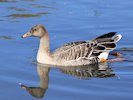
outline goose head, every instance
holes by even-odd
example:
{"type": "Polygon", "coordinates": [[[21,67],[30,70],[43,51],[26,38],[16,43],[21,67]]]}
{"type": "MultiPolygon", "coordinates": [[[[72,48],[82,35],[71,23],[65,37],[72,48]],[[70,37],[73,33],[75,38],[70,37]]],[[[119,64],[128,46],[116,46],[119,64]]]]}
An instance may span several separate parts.
{"type": "Polygon", "coordinates": [[[31,28],[31,30],[26,33],[22,35],[22,38],[31,37],[39,37],[40,38],[46,35],[47,33],[47,31],[43,25],[39,24],[40,25],[36,25],[31,28]]]}

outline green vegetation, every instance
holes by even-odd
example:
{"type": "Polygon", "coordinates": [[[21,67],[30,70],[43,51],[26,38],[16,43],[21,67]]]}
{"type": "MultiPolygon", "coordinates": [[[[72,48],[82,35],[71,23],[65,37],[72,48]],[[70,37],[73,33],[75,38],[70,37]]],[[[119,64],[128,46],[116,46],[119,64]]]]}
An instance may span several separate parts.
{"type": "Polygon", "coordinates": [[[18,11],[26,11],[28,10],[20,8],[14,7],[8,7],[8,9],[18,11]]]}
{"type": "Polygon", "coordinates": [[[0,39],[7,40],[11,40],[15,38],[11,36],[10,36],[0,36],[0,39]]]}
{"type": "Polygon", "coordinates": [[[133,48],[121,48],[121,50],[126,51],[133,51],[133,48]]]}
{"type": "Polygon", "coordinates": [[[44,8],[55,9],[54,7],[45,6],[45,5],[33,4],[29,4],[32,6],[38,8],[44,8]]]}
{"type": "Polygon", "coordinates": [[[44,15],[49,14],[51,13],[48,12],[40,12],[42,13],[32,14],[11,14],[7,16],[4,17],[6,17],[19,18],[24,18],[37,17],[41,17],[39,16],[46,14],[44,15]]]}
{"type": "Polygon", "coordinates": [[[7,17],[20,18],[35,17],[40,17],[42,15],[38,14],[13,14],[6,16],[7,17]]]}
{"type": "Polygon", "coordinates": [[[7,2],[9,0],[0,0],[0,2],[7,2]]]}

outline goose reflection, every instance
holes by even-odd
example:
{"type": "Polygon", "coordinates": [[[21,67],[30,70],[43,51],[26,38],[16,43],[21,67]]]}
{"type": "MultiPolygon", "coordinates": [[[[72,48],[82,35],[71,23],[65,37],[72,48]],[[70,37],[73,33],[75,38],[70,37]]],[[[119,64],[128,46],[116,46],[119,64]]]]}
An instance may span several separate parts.
{"type": "Polygon", "coordinates": [[[45,97],[44,96],[44,95],[46,91],[48,88],[49,79],[49,75],[50,67],[46,65],[38,64],[37,65],[37,72],[40,79],[40,82],[38,87],[29,87],[25,85],[21,84],[21,87],[25,89],[26,89],[27,92],[34,97],[39,98],[45,97]]]}
{"type": "Polygon", "coordinates": [[[84,66],[77,67],[65,68],[60,68],[60,70],[61,72],[69,75],[74,76],[80,79],[87,79],[93,77],[105,78],[110,77],[114,77],[115,75],[116,74],[112,73],[112,69],[109,67],[108,63],[102,63],[98,64],[95,64],[82,67],[84,66]]]}
{"type": "MultiPolygon", "coordinates": [[[[113,77],[116,75],[114,74],[113,74],[111,69],[108,64],[109,63],[102,63],[98,64],[85,66],[75,67],[58,67],[62,73],[77,77],[77,78],[82,79],[88,79],[92,77],[97,77],[102,78],[113,77]]],[[[47,65],[37,64],[37,71],[40,78],[40,83],[38,87],[31,87],[24,85],[21,84],[21,87],[25,89],[26,89],[27,92],[34,97],[39,98],[43,98],[48,88],[49,80],[49,76],[50,66],[47,65]]]]}

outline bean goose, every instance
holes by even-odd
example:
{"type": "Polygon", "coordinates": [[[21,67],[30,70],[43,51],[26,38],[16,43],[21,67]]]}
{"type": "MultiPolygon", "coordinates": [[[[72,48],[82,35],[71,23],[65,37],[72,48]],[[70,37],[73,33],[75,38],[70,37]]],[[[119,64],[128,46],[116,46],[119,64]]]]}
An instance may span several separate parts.
{"type": "Polygon", "coordinates": [[[49,36],[47,31],[43,25],[36,25],[31,28],[31,30],[23,35],[22,34],[22,38],[25,38],[29,36],[39,37],[40,39],[40,43],[37,55],[37,61],[40,63],[52,65],[63,66],[80,66],[85,65],[92,64],[105,61],[108,59],[109,52],[115,49],[116,47],[116,42],[118,42],[121,38],[122,37],[121,34],[116,34],[116,32],[111,32],[98,37],[92,40],[87,41],[83,41],[73,42],[66,44],[61,47],[57,49],[53,52],[50,52],[50,48],[49,47],[50,43],[49,36]]]}

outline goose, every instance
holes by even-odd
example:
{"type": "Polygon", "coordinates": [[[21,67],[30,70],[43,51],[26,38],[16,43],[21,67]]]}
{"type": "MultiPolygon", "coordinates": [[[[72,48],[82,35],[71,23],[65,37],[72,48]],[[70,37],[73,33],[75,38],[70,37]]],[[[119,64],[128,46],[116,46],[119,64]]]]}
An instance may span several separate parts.
{"type": "Polygon", "coordinates": [[[102,35],[94,39],[86,41],[80,41],[72,42],[68,43],[57,49],[53,52],[50,52],[50,41],[48,32],[44,26],[40,24],[39,24],[32,27],[29,32],[27,32],[21,36],[23,37],[21,38],[32,37],[39,37],[40,39],[40,43],[37,55],[37,62],[39,63],[51,65],[60,66],[81,66],[86,65],[93,64],[101,62],[105,62],[108,61],[108,58],[110,51],[114,50],[116,48],[116,44],[122,37],[122,35],[121,34],[117,34],[117,32],[110,32],[102,35]]]}

